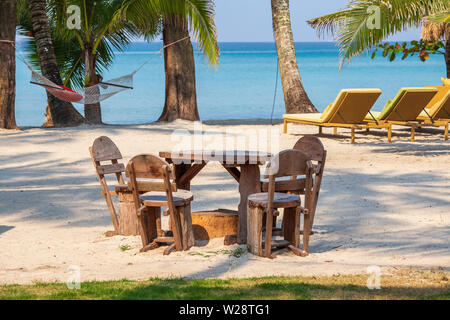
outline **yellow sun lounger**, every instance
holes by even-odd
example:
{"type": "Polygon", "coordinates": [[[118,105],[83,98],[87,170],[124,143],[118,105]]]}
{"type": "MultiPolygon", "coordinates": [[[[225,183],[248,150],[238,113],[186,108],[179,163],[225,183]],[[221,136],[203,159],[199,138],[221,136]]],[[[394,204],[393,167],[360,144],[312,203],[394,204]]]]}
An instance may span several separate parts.
{"type": "Polygon", "coordinates": [[[284,124],[284,133],[287,133],[287,122],[298,123],[308,125],[314,125],[319,127],[319,133],[322,133],[322,127],[334,127],[334,132],[336,135],[338,127],[351,129],[351,143],[353,144],[355,140],[355,129],[384,128],[388,130],[390,138],[390,123],[384,123],[380,124],[372,123],[365,123],[364,118],[381,94],[381,89],[342,89],[334,102],[328,106],[322,114],[318,113],[302,114],[283,114],[284,124]]]}
{"type": "Polygon", "coordinates": [[[446,90],[445,94],[442,96],[441,94],[441,99],[429,107],[431,108],[425,108],[420,114],[416,120],[421,123],[421,126],[425,126],[444,127],[444,139],[448,141],[448,134],[450,119],[450,90],[446,90]]]}
{"type": "MultiPolygon", "coordinates": [[[[446,85],[448,86],[427,86],[424,88],[434,88],[438,89],[438,91],[434,97],[433,97],[429,103],[425,108],[427,111],[433,107],[445,97],[450,90],[450,85],[446,85]]],[[[443,118],[450,118],[450,115],[445,115],[447,116],[443,118]]]]}
{"type": "Polygon", "coordinates": [[[421,126],[420,122],[417,118],[438,91],[435,87],[426,88],[420,87],[418,88],[402,88],[395,97],[394,99],[388,101],[381,112],[369,112],[366,116],[365,120],[370,123],[380,124],[387,123],[411,127],[411,141],[414,142],[415,136],[415,128],[421,126]]]}

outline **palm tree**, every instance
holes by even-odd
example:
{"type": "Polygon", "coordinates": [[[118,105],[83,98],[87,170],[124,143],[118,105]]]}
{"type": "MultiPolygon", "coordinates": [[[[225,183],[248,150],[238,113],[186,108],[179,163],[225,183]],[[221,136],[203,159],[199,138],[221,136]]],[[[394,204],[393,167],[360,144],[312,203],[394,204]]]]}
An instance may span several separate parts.
{"type": "MultiPolygon", "coordinates": [[[[309,20],[308,23],[322,35],[328,32],[335,34],[341,53],[341,59],[340,68],[345,62],[349,62],[351,58],[364,52],[368,52],[390,36],[398,32],[404,31],[408,28],[421,26],[425,17],[431,15],[440,14],[447,12],[450,4],[449,0],[350,0],[346,9],[330,14],[309,20]],[[374,17],[374,12],[373,8],[378,8],[375,12],[378,16],[380,28],[373,28],[370,22],[374,17]]],[[[446,50],[445,57],[447,65],[447,76],[450,77],[450,34],[447,23],[440,28],[440,32],[432,33],[427,32],[427,28],[435,28],[432,24],[423,24],[423,35],[430,34],[433,40],[438,40],[442,37],[446,43],[446,50]]]]}
{"type": "MultiPolygon", "coordinates": [[[[194,120],[200,120],[197,105],[195,75],[195,65],[192,45],[190,39],[188,39],[166,49],[164,53],[166,85],[165,105],[159,121],[172,121],[177,119],[194,120]]],[[[197,32],[201,45],[207,54],[211,64],[218,64],[219,50],[217,42],[217,37],[213,18],[214,14],[213,3],[208,0],[187,1],[183,0],[181,4],[183,7],[181,14],[165,17],[163,21],[163,36],[164,46],[184,38],[189,37],[188,20],[189,19],[193,28],[197,32]]]]}
{"type": "Polygon", "coordinates": [[[310,100],[303,86],[298,67],[291,26],[289,4],[289,0],[271,0],[272,8],[273,31],[274,31],[281,77],[283,88],[286,112],[289,113],[306,113],[317,112],[317,110],[310,100]]]}
{"type": "Polygon", "coordinates": [[[15,118],[15,48],[12,44],[15,42],[16,24],[16,10],[17,0],[2,0],[0,3],[0,40],[5,41],[0,43],[0,128],[7,129],[12,129],[17,128],[15,118]]]}
{"type": "MultiPolygon", "coordinates": [[[[55,30],[55,41],[59,43],[62,48],[70,49],[68,54],[60,51],[60,58],[64,57],[69,63],[65,63],[66,82],[77,88],[83,88],[97,85],[101,80],[101,71],[110,66],[114,57],[113,48],[123,50],[139,33],[136,27],[121,16],[125,1],[115,0],[108,1],[104,0],[93,1],[79,0],[49,0],[49,19],[55,30]],[[76,5],[81,9],[82,17],[81,29],[67,29],[67,8],[71,5],[76,5]]],[[[84,111],[85,117],[91,124],[102,124],[101,106],[99,102],[91,104],[84,104],[84,111]]]]}
{"type": "MultiPolygon", "coordinates": [[[[72,67],[66,69],[67,79],[74,85],[79,87],[84,78],[83,86],[92,86],[99,83],[101,71],[109,67],[114,57],[112,47],[122,51],[136,36],[143,34],[149,41],[159,34],[166,25],[162,21],[189,21],[193,32],[211,63],[216,63],[218,59],[218,49],[213,21],[210,19],[209,0],[173,0],[169,1],[149,0],[114,0],[110,1],[60,0],[50,0],[50,20],[55,25],[56,33],[56,41],[62,41],[61,55],[69,62],[64,64],[72,67]],[[67,7],[73,3],[79,6],[83,14],[83,20],[80,30],[68,30],[65,25],[65,14],[67,7]],[[85,77],[80,77],[82,68],[85,70],[85,77]],[[72,48],[69,55],[65,54],[68,48],[72,48]]],[[[183,60],[173,59],[166,63],[166,78],[173,74],[174,66],[181,67],[177,77],[185,88],[180,96],[189,96],[195,99],[185,99],[187,106],[179,101],[178,106],[179,110],[184,110],[178,117],[194,120],[198,114],[195,96],[195,73],[192,46],[188,40],[166,48],[165,57],[170,56],[170,52],[181,50],[181,56],[183,60]],[[191,48],[191,52],[185,50],[188,43],[191,48]]],[[[85,117],[92,123],[102,123],[100,103],[85,105],[85,117]]],[[[175,23],[173,29],[169,29],[163,32],[165,45],[179,40],[176,33],[179,24],[175,23]]],[[[180,87],[179,83],[175,87],[168,85],[165,110],[171,108],[171,104],[167,103],[180,87]]],[[[189,30],[186,25],[183,35],[189,30]]],[[[171,120],[177,117],[170,116],[171,120]]]]}
{"type": "MultiPolygon", "coordinates": [[[[32,26],[33,34],[40,63],[40,68],[44,77],[45,77],[57,85],[62,85],[62,82],[53,46],[53,42],[51,36],[50,29],[46,12],[46,0],[28,0],[30,15],[32,26]]],[[[71,103],[60,100],[49,93],[47,93],[49,107],[53,122],[55,126],[67,126],[78,125],[85,122],[85,120],[78,112],[71,103]]]]}
{"type": "Polygon", "coordinates": [[[450,78],[450,23],[441,22],[431,22],[427,19],[423,20],[422,32],[422,36],[421,34],[422,39],[429,41],[437,41],[444,38],[445,44],[445,51],[444,55],[446,66],[447,74],[447,78],[450,78]]]}
{"type": "Polygon", "coordinates": [[[424,20],[427,21],[428,21],[432,23],[450,23],[450,11],[443,11],[445,12],[441,12],[425,17],[424,20]]]}

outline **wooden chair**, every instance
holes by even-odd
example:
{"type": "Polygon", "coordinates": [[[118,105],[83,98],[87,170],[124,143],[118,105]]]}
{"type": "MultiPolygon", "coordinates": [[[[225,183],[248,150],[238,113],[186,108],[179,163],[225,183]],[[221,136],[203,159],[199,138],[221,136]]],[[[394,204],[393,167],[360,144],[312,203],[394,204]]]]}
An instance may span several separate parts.
{"type": "MultiPolygon", "coordinates": [[[[317,206],[323,174],[325,166],[326,158],[327,153],[320,139],[314,136],[309,135],[303,137],[297,141],[293,148],[293,149],[301,151],[309,156],[314,166],[312,194],[308,199],[305,198],[304,204],[310,215],[311,229],[311,235],[313,234],[312,229],[314,222],[314,218],[317,206]]],[[[305,186],[306,188],[306,178],[301,178],[297,176],[293,176],[290,180],[296,180],[296,183],[277,183],[275,192],[288,193],[299,195],[305,195],[306,193],[305,186]]],[[[269,183],[262,181],[262,191],[267,192],[269,183]]],[[[282,229],[277,229],[274,224],[273,233],[279,235],[282,231],[282,229]]],[[[283,227],[286,225],[283,219],[283,227]]]]}
{"type": "Polygon", "coordinates": [[[168,163],[159,157],[152,155],[139,155],[132,158],[128,163],[126,169],[126,175],[130,180],[129,184],[132,191],[135,205],[136,213],[139,219],[139,226],[143,247],[140,252],[143,252],[158,248],[161,243],[171,243],[168,248],[164,251],[165,256],[175,249],[176,251],[187,250],[194,244],[190,207],[190,202],[194,199],[191,192],[184,190],[177,190],[175,182],[174,172],[168,163]],[[170,217],[171,232],[166,232],[161,229],[161,207],[168,207],[167,211],[170,217]],[[140,190],[152,190],[141,195],[140,190]],[[151,181],[141,179],[152,179],[151,181]]]}
{"type": "Polygon", "coordinates": [[[313,178],[314,176],[313,185],[313,193],[310,199],[311,200],[310,204],[305,202],[305,206],[308,210],[310,215],[311,229],[312,230],[316,210],[321,186],[322,179],[326,161],[327,153],[322,143],[318,138],[314,136],[309,135],[303,137],[297,141],[293,148],[293,149],[301,151],[310,156],[311,161],[314,161],[315,168],[313,178]]]}
{"type": "Polygon", "coordinates": [[[268,187],[268,192],[254,194],[249,196],[248,201],[248,218],[247,222],[248,230],[248,235],[247,239],[252,253],[258,255],[272,258],[272,246],[279,248],[288,247],[297,255],[304,256],[308,255],[308,247],[311,224],[308,210],[300,206],[302,201],[298,195],[277,192],[277,190],[298,190],[303,188],[305,191],[305,200],[307,204],[311,201],[312,193],[314,167],[310,160],[309,156],[301,151],[292,149],[283,151],[272,158],[266,169],[265,178],[269,178],[268,187]],[[283,230],[284,240],[278,241],[272,240],[272,235],[274,216],[278,216],[278,208],[284,208],[284,225],[283,230]],[[300,249],[300,215],[304,213],[303,240],[303,250],[300,249]],[[264,249],[262,245],[263,216],[264,212],[266,216],[264,249]],[[284,180],[278,180],[276,179],[296,176],[304,175],[307,178],[284,180]]]}
{"type": "Polygon", "coordinates": [[[108,231],[106,235],[111,236],[119,234],[119,222],[113,202],[112,196],[117,196],[122,192],[126,192],[128,188],[124,181],[122,173],[126,170],[122,163],[118,163],[118,160],[122,159],[122,155],[117,147],[111,139],[105,136],[101,136],[95,140],[93,144],[89,149],[91,156],[102,190],[101,195],[105,198],[114,228],[114,231],[108,231]],[[105,175],[109,174],[114,174],[118,183],[114,188],[114,191],[109,189],[105,175]],[[101,164],[101,162],[110,162],[107,164],[101,164]]]}

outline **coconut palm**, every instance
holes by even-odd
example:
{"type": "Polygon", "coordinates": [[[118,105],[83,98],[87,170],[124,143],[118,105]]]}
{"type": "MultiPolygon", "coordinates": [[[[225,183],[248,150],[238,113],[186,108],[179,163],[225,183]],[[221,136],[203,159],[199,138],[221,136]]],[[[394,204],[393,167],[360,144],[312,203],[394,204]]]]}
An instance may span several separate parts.
{"type": "MultiPolygon", "coordinates": [[[[433,21],[428,18],[434,19],[431,17],[429,17],[423,21],[422,33],[421,35],[423,40],[437,41],[435,40],[443,39],[445,43],[445,50],[444,55],[446,66],[447,74],[447,78],[450,78],[450,23],[443,22],[439,23],[440,22],[430,22],[433,21]]],[[[439,21],[439,17],[438,19],[434,21],[439,21]]]]}
{"type": "MultiPolygon", "coordinates": [[[[53,47],[53,43],[46,13],[46,0],[20,0],[18,10],[19,14],[26,15],[27,7],[29,10],[29,20],[31,23],[32,34],[35,40],[37,56],[39,57],[40,66],[43,76],[47,78],[54,83],[58,85],[63,85],[53,47]]],[[[48,105],[54,126],[65,126],[78,125],[86,121],[78,112],[71,103],[60,100],[47,92],[48,101],[48,105]]]]}
{"type": "MultiPolygon", "coordinates": [[[[335,35],[341,52],[341,61],[340,66],[351,60],[351,58],[364,52],[368,52],[390,36],[394,34],[405,30],[411,27],[421,27],[424,17],[448,11],[450,0],[350,0],[345,9],[337,12],[313,19],[309,20],[308,23],[319,32],[319,36],[329,32],[335,35]],[[374,27],[372,23],[373,19],[379,19],[379,27],[374,27]]],[[[428,33],[433,36],[433,40],[443,39],[447,42],[446,49],[447,72],[450,77],[450,65],[448,64],[450,56],[450,48],[449,43],[450,35],[447,31],[447,27],[441,27],[439,32],[428,33]]],[[[425,24],[423,26],[425,36],[428,28],[436,26],[425,24]]]]}
{"type": "Polygon", "coordinates": [[[450,23],[450,11],[446,11],[444,12],[436,13],[436,14],[425,17],[425,19],[423,20],[433,23],[450,23]]]}
{"type": "Polygon", "coordinates": [[[300,77],[294,44],[290,17],[289,0],[271,0],[272,10],[272,19],[279,64],[280,72],[282,82],[285,104],[286,113],[303,113],[318,112],[309,98],[303,86],[301,77],[300,77]]]}
{"type": "MultiPolygon", "coordinates": [[[[199,42],[201,48],[211,63],[217,63],[218,57],[218,49],[213,21],[208,17],[212,17],[208,0],[173,0],[169,1],[151,0],[120,0],[104,1],[66,0],[48,0],[48,14],[54,37],[55,49],[66,85],[77,88],[96,85],[100,80],[102,72],[112,64],[114,57],[113,49],[122,50],[136,37],[143,34],[148,41],[161,33],[163,28],[163,17],[182,17],[189,22],[192,32],[199,42]],[[81,30],[66,28],[67,10],[68,6],[76,4],[81,9],[82,17],[81,30]]],[[[101,123],[101,108],[99,103],[85,105],[85,117],[92,123],[101,123]]],[[[166,67],[166,78],[171,66],[176,65],[184,67],[189,62],[193,65],[193,55],[191,51],[192,61],[177,61],[173,60],[166,67]]],[[[191,77],[195,81],[194,68],[190,67],[184,68],[180,79],[191,77]]],[[[190,104],[190,112],[198,115],[196,100],[194,104],[190,104]]],[[[186,48],[186,44],[179,43],[176,47],[186,48]]],[[[193,90],[182,90],[183,95],[193,90]]],[[[171,36],[172,32],[166,32],[166,38],[171,36]]],[[[186,86],[193,89],[195,98],[195,83],[194,86],[186,86]]],[[[182,118],[190,118],[183,113],[182,118]]],[[[186,43],[193,47],[188,39],[186,43]]]]}
{"type": "Polygon", "coordinates": [[[172,121],[177,119],[194,120],[200,120],[197,106],[195,72],[195,66],[192,43],[189,38],[190,30],[199,40],[200,48],[206,53],[209,63],[214,65],[218,63],[219,59],[219,50],[214,20],[214,8],[212,0],[176,0],[178,1],[167,2],[179,6],[177,10],[180,13],[169,15],[165,15],[162,20],[163,38],[164,45],[167,46],[181,39],[187,39],[172,46],[166,48],[164,52],[165,72],[166,86],[165,103],[163,111],[158,120],[159,121],[172,121]]]}
{"type": "Polygon", "coordinates": [[[4,41],[0,43],[0,128],[7,129],[12,129],[16,128],[15,113],[15,50],[13,45],[12,45],[15,39],[16,25],[16,10],[17,0],[4,0],[0,2],[0,29],[0,40],[4,41]]]}

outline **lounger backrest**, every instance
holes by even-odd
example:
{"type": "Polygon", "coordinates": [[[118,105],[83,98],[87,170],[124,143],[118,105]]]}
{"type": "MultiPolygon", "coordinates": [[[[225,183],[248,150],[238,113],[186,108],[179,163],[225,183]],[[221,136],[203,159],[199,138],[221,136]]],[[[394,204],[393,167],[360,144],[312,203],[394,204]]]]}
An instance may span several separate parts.
{"type": "Polygon", "coordinates": [[[424,88],[434,88],[438,89],[438,91],[434,97],[431,100],[426,107],[426,109],[430,109],[436,105],[437,103],[441,102],[444,97],[450,92],[450,86],[427,86],[424,88]]]}
{"type": "Polygon", "coordinates": [[[436,94],[438,90],[435,88],[403,88],[400,90],[405,92],[401,95],[387,116],[381,120],[392,121],[415,121],[419,115],[425,107],[436,94]]]}
{"type": "Polygon", "coordinates": [[[431,108],[427,110],[428,114],[433,118],[431,119],[450,119],[450,89],[443,97],[441,100],[436,103],[431,108]]]}
{"type": "Polygon", "coordinates": [[[381,89],[343,89],[340,93],[334,104],[330,109],[327,118],[324,122],[349,124],[357,124],[362,123],[365,117],[377,100],[381,93],[381,89]]]}

